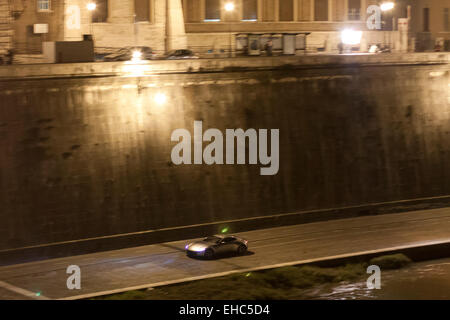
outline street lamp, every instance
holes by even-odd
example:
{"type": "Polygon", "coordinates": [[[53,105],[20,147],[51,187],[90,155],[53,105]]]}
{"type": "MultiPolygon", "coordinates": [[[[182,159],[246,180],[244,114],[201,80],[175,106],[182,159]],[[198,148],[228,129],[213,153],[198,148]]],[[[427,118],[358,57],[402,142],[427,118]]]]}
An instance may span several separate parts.
{"type": "Polygon", "coordinates": [[[385,2],[381,4],[380,7],[382,11],[388,11],[392,10],[395,6],[394,2],[385,2]]]}
{"type": "Polygon", "coordinates": [[[88,3],[87,5],[87,9],[90,11],[92,11],[96,9],[96,3],[88,3]]]}
{"type": "MultiPolygon", "coordinates": [[[[230,48],[229,48],[230,53],[229,54],[231,58],[232,56],[232,34],[231,25],[231,21],[232,20],[228,21],[229,25],[229,44],[230,48]]],[[[232,2],[227,2],[225,5],[225,11],[229,12],[230,14],[235,8],[235,4],[232,2]]]]}
{"type": "MultiPolygon", "coordinates": [[[[389,1],[381,3],[380,8],[383,12],[389,12],[393,11],[394,7],[395,7],[395,3],[391,1],[389,1]]],[[[394,31],[395,19],[393,15],[392,18],[392,31],[394,31]]],[[[389,46],[390,48],[392,40],[391,38],[392,36],[390,33],[389,37],[390,41],[389,46]]],[[[386,29],[384,28],[384,36],[385,40],[386,34],[385,35],[386,29]]],[[[384,22],[383,20],[384,25],[386,24],[385,20],[384,22]]]]}
{"type": "Polygon", "coordinates": [[[225,10],[228,12],[234,11],[235,7],[234,3],[233,2],[229,2],[225,4],[225,10]]]}
{"type": "Polygon", "coordinates": [[[343,44],[348,45],[359,45],[361,42],[362,35],[362,31],[357,31],[350,29],[346,29],[341,32],[341,40],[343,44]]]}
{"type": "Polygon", "coordinates": [[[90,3],[88,3],[86,7],[90,14],[90,32],[91,36],[93,34],[93,30],[92,21],[93,12],[96,8],[97,7],[96,3],[92,2],[90,3]]]}

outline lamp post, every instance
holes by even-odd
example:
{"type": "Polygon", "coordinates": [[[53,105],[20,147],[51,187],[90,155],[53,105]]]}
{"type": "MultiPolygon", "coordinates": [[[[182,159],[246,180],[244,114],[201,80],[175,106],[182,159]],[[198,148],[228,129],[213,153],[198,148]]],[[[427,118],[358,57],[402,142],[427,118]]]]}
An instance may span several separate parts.
{"type": "MultiPolygon", "coordinates": [[[[380,8],[382,11],[383,12],[392,12],[395,6],[395,3],[391,1],[387,1],[382,3],[381,2],[380,8]]],[[[395,20],[394,16],[392,16],[392,31],[394,31],[394,28],[395,20]]],[[[392,37],[390,32],[389,41],[389,50],[391,50],[391,43],[392,37]]],[[[384,22],[383,20],[383,26],[387,25],[386,24],[385,20],[384,22]]],[[[384,32],[384,37],[386,41],[386,35],[384,32]]],[[[384,30],[385,33],[388,30],[384,30]]]]}
{"type": "MultiPolygon", "coordinates": [[[[232,57],[232,34],[231,25],[231,21],[232,20],[228,21],[229,25],[229,42],[230,50],[229,56],[232,57]]],[[[225,10],[229,13],[233,12],[235,8],[235,4],[233,2],[229,2],[225,4],[225,10]]]]}
{"type": "Polygon", "coordinates": [[[392,10],[395,6],[394,2],[383,2],[380,6],[381,10],[384,11],[388,11],[392,10]]]}
{"type": "Polygon", "coordinates": [[[96,3],[92,2],[89,2],[86,7],[90,14],[89,20],[90,28],[90,33],[92,36],[93,32],[93,27],[92,22],[93,12],[96,8],[97,7],[96,3]]]}

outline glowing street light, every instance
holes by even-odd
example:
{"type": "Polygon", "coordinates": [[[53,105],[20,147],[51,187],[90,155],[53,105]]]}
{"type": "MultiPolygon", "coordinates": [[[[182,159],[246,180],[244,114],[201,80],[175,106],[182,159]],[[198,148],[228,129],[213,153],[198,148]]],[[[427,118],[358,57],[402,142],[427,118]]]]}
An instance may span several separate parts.
{"type": "Polygon", "coordinates": [[[142,56],[142,52],[138,50],[136,50],[132,52],[132,61],[136,62],[141,61],[142,56]]]}
{"type": "Polygon", "coordinates": [[[86,7],[90,14],[90,33],[92,36],[93,32],[92,19],[93,14],[92,14],[94,10],[95,10],[97,6],[96,3],[92,2],[91,2],[87,4],[86,7]]]}
{"type": "Polygon", "coordinates": [[[167,96],[163,93],[157,93],[154,97],[154,102],[155,100],[156,104],[160,105],[160,106],[165,104],[167,100],[167,96]]]}
{"type": "MultiPolygon", "coordinates": [[[[394,9],[395,5],[395,3],[391,1],[387,1],[389,2],[384,2],[380,5],[380,9],[384,12],[392,11],[394,9]]],[[[392,17],[392,30],[394,30],[395,21],[395,17],[392,17]]],[[[384,33],[384,42],[386,42],[386,33],[384,33]]],[[[389,35],[390,39],[392,35],[390,33],[389,35]]],[[[384,20],[383,23],[384,24],[385,24],[384,20]]],[[[382,28],[385,29],[385,27],[382,28]]],[[[389,43],[391,42],[390,40],[389,43]]],[[[389,45],[390,47],[390,44],[389,45]]]]}
{"type": "Polygon", "coordinates": [[[89,11],[91,11],[95,10],[97,5],[95,4],[97,3],[88,3],[87,6],[86,6],[89,11]]]}
{"type": "Polygon", "coordinates": [[[388,11],[392,10],[395,6],[394,2],[385,2],[381,4],[380,7],[382,11],[388,11]]]}
{"type": "Polygon", "coordinates": [[[229,2],[225,4],[225,10],[228,12],[234,11],[235,7],[235,4],[233,2],[229,2]]]}
{"type": "MultiPolygon", "coordinates": [[[[225,4],[225,10],[230,13],[235,10],[235,4],[233,2],[229,2],[225,4]]],[[[232,56],[232,35],[231,26],[231,22],[228,23],[230,24],[229,27],[230,28],[229,32],[230,44],[229,42],[230,48],[230,52],[229,54],[231,58],[232,56]]]]}
{"type": "Polygon", "coordinates": [[[357,45],[361,43],[362,33],[362,31],[357,31],[349,29],[348,29],[341,31],[341,39],[343,44],[350,45],[357,45]]]}

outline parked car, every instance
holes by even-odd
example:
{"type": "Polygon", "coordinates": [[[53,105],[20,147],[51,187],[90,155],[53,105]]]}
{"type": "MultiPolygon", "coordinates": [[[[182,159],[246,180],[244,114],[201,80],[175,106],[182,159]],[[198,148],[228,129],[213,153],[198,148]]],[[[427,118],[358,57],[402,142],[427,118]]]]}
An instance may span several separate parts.
{"type": "Polygon", "coordinates": [[[152,60],[156,59],[156,55],[150,47],[142,46],[132,46],[126,47],[120,49],[116,52],[103,56],[103,61],[127,61],[135,59],[138,60],[152,60]]]}
{"type": "Polygon", "coordinates": [[[180,49],[178,50],[174,50],[170,51],[166,56],[165,54],[165,59],[171,60],[182,59],[198,59],[199,57],[194,54],[191,50],[185,49],[180,49]]]}
{"type": "Polygon", "coordinates": [[[203,257],[209,259],[221,254],[232,253],[237,253],[238,255],[242,255],[246,253],[248,249],[248,241],[244,239],[235,236],[229,235],[216,235],[214,236],[209,236],[202,240],[191,243],[185,246],[185,249],[188,256],[197,257],[203,257]]]}

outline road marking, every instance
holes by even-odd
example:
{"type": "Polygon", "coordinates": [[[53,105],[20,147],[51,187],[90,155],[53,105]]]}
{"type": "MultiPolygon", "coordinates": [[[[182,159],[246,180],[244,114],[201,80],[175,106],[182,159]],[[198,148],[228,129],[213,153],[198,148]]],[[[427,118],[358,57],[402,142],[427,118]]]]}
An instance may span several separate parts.
{"type": "Polygon", "coordinates": [[[238,269],[217,273],[198,276],[159,282],[111,290],[103,291],[87,294],[73,296],[57,299],[58,300],[73,300],[86,299],[96,297],[121,293],[129,291],[147,289],[186,282],[226,276],[238,273],[246,273],[289,266],[300,265],[321,262],[331,260],[356,257],[363,255],[376,254],[414,248],[421,248],[425,246],[445,244],[449,243],[449,239],[445,241],[429,241],[418,244],[409,245],[378,249],[337,255],[325,257],[293,261],[289,262],[244,269],[238,269]]]}
{"type": "Polygon", "coordinates": [[[38,300],[50,300],[50,299],[40,294],[39,295],[35,293],[12,285],[2,281],[0,281],[0,287],[1,287],[9,291],[11,291],[30,298],[38,300]]]}

